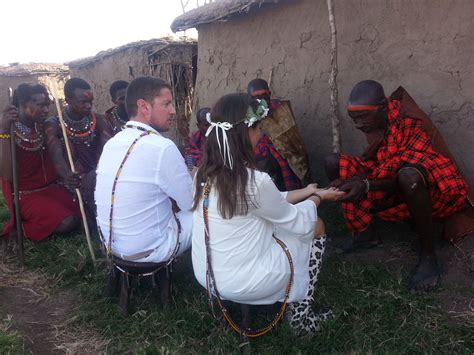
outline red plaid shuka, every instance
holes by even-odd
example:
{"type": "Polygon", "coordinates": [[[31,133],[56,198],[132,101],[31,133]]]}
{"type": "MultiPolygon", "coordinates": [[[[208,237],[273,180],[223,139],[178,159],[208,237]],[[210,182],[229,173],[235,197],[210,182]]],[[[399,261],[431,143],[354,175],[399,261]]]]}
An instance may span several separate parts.
{"type": "Polygon", "coordinates": [[[269,153],[277,161],[281,171],[286,192],[289,191],[301,188],[301,183],[298,177],[294,173],[289,166],[287,162],[276,149],[273,145],[270,139],[266,134],[262,134],[254,150],[256,160],[257,159],[267,157],[269,153]]]}
{"type": "MultiPolygon", "coordinates": [[[[421,120],[400,116],[400,102],[395,100],[389,100],[388,126],[384,139],[380,145],[373,160],[364,161],[360,158],[342,154],[339,167],[341,179],[348,179],[354,176],[368,177],[366,179],[386,179],[395,177],[400,169],[406,164],[419,165],[426,170],[428,187],[432,204],[433,217],[440,218],[445,217],[458,211],[466,206],[466,199],[468,191],[466,183],[451,160],[433,150],[431,142],[427,134],[423,129],[421,120]]],[[[365,199],[355,203],[343,203],[342,205],[345,219],[349,229],[355,232],[360,232],[366,229],[372,221],[374,213],[382,219],[391,221],[407,219],[409,215],[408,207],[400,195],[390,196],[384,191],[370,191],[365,199]]]]}
{"type": "Polygon", "coordinates": [[[186,150],[186,156],[188,156],[192,157],[193,165],[198,167],[203,154],[204,146],[206,139],[206,137],[202,134],[200,130],[196,130],[191,136],[189,145],[186,150]]]}

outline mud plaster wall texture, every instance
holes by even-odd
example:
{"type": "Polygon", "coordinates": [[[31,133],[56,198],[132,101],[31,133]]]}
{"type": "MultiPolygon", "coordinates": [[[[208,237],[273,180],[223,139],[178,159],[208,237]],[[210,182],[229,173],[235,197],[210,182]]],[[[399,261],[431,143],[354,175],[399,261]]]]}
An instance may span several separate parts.
{"type": "MultiPolygon", "coordinates": [[[[159,43],[138,47],[131,47],[93,61],[92,60],[85,65],[76,65],[73,63],[69,63],[70,73],[70,77],[79,77],[85,80],[90,84],[94,94],[94,112],[103,113],[113,106],[109,91],[110,85],[117,80],[124,80],[130,82],[136,77],[152,75],[153,76],[159,76],[159,70],[152,73],[151,68],[148,62],[148,55],[152,54],[158,49],[163,47],[163,43],[159,43]]],[[[184,62],[184,57],[188,55],[190,60],[192,52],[191,46],[185,50],[177,50],[176,53],[180,55],[178,58],[174,58],[178,62],[184,62]]],[[[169,132],[163,135],[177,142],[177,134],[176,123],[175,121],[169,132]]],[[[168,63],[170,58],[165,58],[168,63]]],[[[171,52],[175,53],[172,47],[171,52]]]]}
{"type": "Polygon", "coordinates": [[[113,106],[109,92],[110,85],[117,80],[123,80],[130,81],[139,76],[148,75],[147,64],[147,54],[158,48],[158,46],[150,45],[142,47],[132,47],[105,57],[92,61],[85,65],[77,66],[73,63],[69,63],[71,77],[79,77],[85,80],[91,85],[94,95],[94,109],[96,112],[103,113],[108,109],[113,106]]]}
{"type": "MultiPolygon", "coordinates": [[[[447,142],[459,165],[471,183],[474,183],[474,155],[472,145],[474,141],[474,23],[474,0],[422,0],[412,1],[334,0],[338,43],[338,81],[343,151],[353,154],[360,154],[365,146],[365,138],[353,126],[344,109],[351,87],[360,80],[373,79],[383,83],[387,96],[400,85],[404,86],[417,102],[431,117],[447,142]]],[[[299,128],[310,155],[312,176],[323,181],[322,157],[331,151],[331,124],[328,117],[330,98],[328,83],[330,64],[330,34],[326,0],[295,0],[266,10],[259,9],[245,16],[235,17],[230,21],[199,26],[197,94],[197,106],[211,105],[223,94],[236,91],[244,91],[249,80],[258,77],[268,79],[273,69],[271,85],[274,97],[290,99],[299,128]]]]}
{"type": "MultiPolygon", "coordinates": [[[[8,88],[11,87],[14,91],[21,83],[41,84],[45,86],[52,95],[57,95],[60,100],[64,99],[64,94],[63,92],[64,84],[67,79],[67,74],[30,74],[32,75],[12,76],[0,76],[0,105],[1,111],[8,103],[8,88]]],[[[50,105],[50,114],[52,115],[56,114],[55,104],[50,105]]]]}

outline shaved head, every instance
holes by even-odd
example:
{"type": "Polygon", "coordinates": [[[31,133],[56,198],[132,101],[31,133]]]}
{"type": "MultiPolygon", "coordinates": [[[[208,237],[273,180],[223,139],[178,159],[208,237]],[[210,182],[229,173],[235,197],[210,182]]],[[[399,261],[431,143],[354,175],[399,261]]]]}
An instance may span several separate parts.
{"type": "Polygon", "coordinates": [[[349,97],[348,105],[385,105],[386,101],[384,90],[381,84],[375,81],[371,80],[364,80],[356,84],[352,90],[349,97]]]}
{"type": "Polygon", "coordinates": [[[250,81],[247,88],[247,92],[250,96],[255,91],[257,91],[264,90],[269,91],[269,87],[267,81],[264,81],[266,80],[259,78],[257,78],[250,81]]]}

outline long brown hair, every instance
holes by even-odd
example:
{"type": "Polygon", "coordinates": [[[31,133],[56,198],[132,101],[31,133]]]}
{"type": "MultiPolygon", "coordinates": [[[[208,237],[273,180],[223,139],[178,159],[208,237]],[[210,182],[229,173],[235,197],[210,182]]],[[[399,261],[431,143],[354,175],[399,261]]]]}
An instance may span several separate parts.
{"type": "Polygon", "coordinates": [[[244,215],[248,213],[249,206],[252,202],[246,192],[247,185],[249,180],[249,167],[250,169],[250,180],[254,179],[253,171],[255,164],[253,149],[249,137],[247,125],[243,122],[249,106],[255,106],[256,101],[247,94],[239,93],[224,95],[216,103],[211,111],[211,121],[216,122],[227,122],[233,124],[233,128],[226,131],[230,150],[233,158],[233,168],[231,169],[226,165],[217,141],[217,133],[222,144],[222,133],[214,127],[206,140],[202,162],[196,174],[195,183],[195,192],[193,210],[199,207],[203,191],[202,183],[208,181],[218,193],[218,211],[224,219],[230,219],[236,215],[244,215]]]}

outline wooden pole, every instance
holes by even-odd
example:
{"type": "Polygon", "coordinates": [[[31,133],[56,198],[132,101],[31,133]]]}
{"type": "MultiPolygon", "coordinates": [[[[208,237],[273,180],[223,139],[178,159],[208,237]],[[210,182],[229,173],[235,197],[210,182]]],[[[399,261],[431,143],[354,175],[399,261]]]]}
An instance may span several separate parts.
{"type": "MultiPolygon", "coordinates": [[[[81,192],[77,187],[75,190],[78,200],[84,228],[87,242],[90,253],[94,266],[96,265],[96,259],[91,240],[90,235],[89,229],[81,192]]],[[[61,108],[57,96],[55,95],[54,99],[57,111],[63,137],[70,166],[72,172],[74,173],[76,172],[72,155],[65,126],[61,108]]]]}
{"type": "MultiPolygon", "coordinates": [[[[15,131],[14,123],[12,123],[10,129],[11,160],[12,166],[13,193],[14,207],[14,217],[17,234],[16,240],[18,249],[18,257],[20,265],[23,266],[24,264],[24,239],[21,220],[18,179],[18,168],[16,156],[15,131]]],[[[13,95],[12,88],[9,88],[9,104],[12,105],[12,97],[13,95]]]]}
{"type": "Polygon", "coordinates": [[[328,11],[329,15],[329,22],[331,33],[331,70],[329,79],[330,93],[331,104],[330,111],[330,116],[332,124],[333,144],[333,153],[340,153],[341,149],[341,143],[340,124],[338,108],[338,99],[337,76],[338,72],[337,63],[337,35],[333,4],[333,0],[327,0],[328,11]]]}

